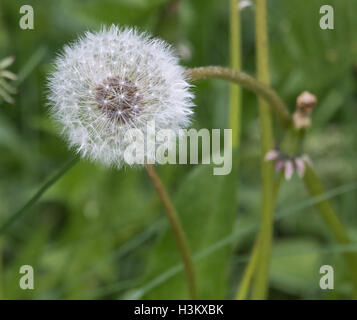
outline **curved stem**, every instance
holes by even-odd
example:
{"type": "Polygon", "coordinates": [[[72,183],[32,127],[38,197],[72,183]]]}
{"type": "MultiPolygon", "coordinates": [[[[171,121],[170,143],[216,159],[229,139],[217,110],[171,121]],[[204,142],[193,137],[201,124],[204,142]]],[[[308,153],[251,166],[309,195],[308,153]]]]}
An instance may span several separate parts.
{"type": "Polygon", "coordinates": [[[233,82],[239,84],[243,87],[253,92],[259,96],[263,99],[272,107],[274,111],[277,115],[284,126],[287,127],[291,124],[291,117],[288,110],[286,106],[282,100],[274,90],[265,84],[248,74],[229,68],[217,66],[208,66],[204,67],[200,67],[186,70],[186,75],[193,81],[204,79],[221,79],[233,82]]]}
{"type": "Polygon", "coordinates": [[[68,171],[80,160],[76,157],[67,162],[65,165],[46,182],[44,184],[29,200],[29,201],[16,212],[12,215],[8,219],[5,223],[1,225],[0,230],[0,235],[2,235],[10,225],[11,225],[19,218],[36,203],[45,192],[56,182],[68,171]]]}
{"type": "Polygon", "coordinates": [[[146,164],[145,167],[150,178],[156,190],[164,208],[166,212],[179,248],[183,262],[187,278],[189,289],[191,299],[196,299],[197,291],[196,287],[196,283],[193,264],[191,255],[187,240],[179,219],[178,215],[167,192],[153,166],[149,164],[146,164]]]}

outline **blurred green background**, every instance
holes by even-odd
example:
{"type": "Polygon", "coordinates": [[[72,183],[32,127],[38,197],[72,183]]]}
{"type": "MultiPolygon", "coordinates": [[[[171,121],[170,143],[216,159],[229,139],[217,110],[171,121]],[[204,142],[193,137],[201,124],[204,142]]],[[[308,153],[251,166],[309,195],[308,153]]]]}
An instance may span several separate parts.
{"type": "MultiPolygon", "coordinates": [[[[160,203],[144,170],[126,168],[117,172],[82,160],[47,192],[35,206],[0,235],[0,297],[7,299],[173,299],[188,298],[187,289],[178,253],[160,203]],[[32,265],[35,271],[35,290],[21,290],[18,283],[20,265],[32,265]]],[[[103,23],[136,26],[168,41],[176,49],[184,66],[229,65],[229,0],[61,0],[0,0],[0,59],[14,54],[16,61],[9,69],[19,75],[15,105],[0,102],[0,225],[22,206],[47,178],[73,156],[48,116],[46,102],[46,76],[51,69],[51,63],[62,46],[87,29],[98,30],[103,23]],[[25,3],[33,6],[35,15],[35,30],[22,30],[19,26],[19,8],[25,3]]],[[[293,112],[297,96],[305,89],[317,95],[319,102],[313,115],[313,124],[306,141],[305,150],[311,157],[328,190],[344,185],[343,191],[331,200],[357,242],[357,167],[357,74],[357,0],[269,0],[269,29],[272,84],[293,112]],[[332,4],[335,10],[335,30],[322,31],[319,27],[319,9],[322,4],[332,4]]],[[[159,173],[173,198],[187,234],[195,258],[200,299],[233,299],[259,226],[260,208],[259,134],[256,96],[244,91],[243,102],[243,132],[239,173],[221,177],[212,175],[212,168],[206,165],[190,166],[171,165],[158,167],[159,173]],[[239,177],[239,192],[235,189],[239,177]]],[[[284,183],[278,203],[271,272],[270,299],[337,299],[350,297],[351,286],[341,252],[346,249],[336,245],[326,230],[303,187],[302,181],[295,176],[292,181],[284,183]],[[319,269],[324,263],[335,268],[335,289],[327,292],[319,288],[319,269]]],[[[197,128],[226,128],[228,123],[229,85],[221,81],[202,81],[195,84],[196,105],[193,126],[197,128]]],[[[243,70],[255,74],[254,31],[254,7],[242,9],[243,31],[243,70]]]]}

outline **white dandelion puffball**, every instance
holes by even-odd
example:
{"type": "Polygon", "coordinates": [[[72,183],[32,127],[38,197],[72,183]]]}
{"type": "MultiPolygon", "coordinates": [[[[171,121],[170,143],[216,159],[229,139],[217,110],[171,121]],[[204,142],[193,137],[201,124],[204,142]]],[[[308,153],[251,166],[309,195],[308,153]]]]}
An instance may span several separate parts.
{"type": "Polygon", "coordinates": [[[145,136],[147,128],[147,123],[154,121],[156,130],[165,129],[170,129],[176,132],[189,124],[192,111],[192,95],[189,90],[190,86],[186,81],[183,68],[178,64],[178,60],[164,41],[150,38],[147,34],[141,34],[134,29],[112,26],[95,33],[88,32],[72,44],[65,47],[63,52],[57,59],[55,63],[56,69],[49,78],[49,97],[52,117],[59,122],[70,145],[82,156],[109,166],[121,167],[124,163],[124,153],[127,146],[131,143],[130,139],[125,138],[125,133],[130,129],[139,129],[145,136]]]}

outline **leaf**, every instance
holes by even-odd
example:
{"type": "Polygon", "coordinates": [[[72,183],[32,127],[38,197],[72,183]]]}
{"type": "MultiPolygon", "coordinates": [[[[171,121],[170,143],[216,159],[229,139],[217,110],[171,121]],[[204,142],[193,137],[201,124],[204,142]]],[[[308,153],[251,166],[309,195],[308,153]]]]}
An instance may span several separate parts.
{"type": "MultiPolygon", "coordinates": [[[[231,234],[236,214],[236,178],[234,170],[227,176],[213,176],[213,166],[202,165],[195,168],[182,183],[174,199],[175,204],[193,254],[201,251],[212,245],[225,236],[231,234]]],[[[229,263],[231,255],[231,246],[227,246],[215,254],[206,257],[195,264],[195,271],[198,288],[198,298],[203,299],[220,299],[225,298],[229,263]]],[[[169,224],[152,251],[148,272],[145,280],[149,281],[168,269],[180,263],[180,255],[174,238],[169,224]]],[[[183,271],[176,275],[146,294],[143,298],[152,299],[188,299],[188,291],[186,279],[183,271]]]]}
{"type": "Polygon", "coordinates": [[[322,254],[319,246],[317,242],[307,239],[297,238],[286,240],[281,240],[274,243],[271,268],[271,278],[272,286],[290,294],[305,295],[318,287],[319,281],[319,269],[322,264],[321,263],[322,254]]]}
{"type": "Polygon", "coordinates": [[[10,56],[5,58],[1,60],[0,61],[0,70],[2,70],[6,68],[12,64],[14,62],[15,58],[12,56],[10,56]]]}

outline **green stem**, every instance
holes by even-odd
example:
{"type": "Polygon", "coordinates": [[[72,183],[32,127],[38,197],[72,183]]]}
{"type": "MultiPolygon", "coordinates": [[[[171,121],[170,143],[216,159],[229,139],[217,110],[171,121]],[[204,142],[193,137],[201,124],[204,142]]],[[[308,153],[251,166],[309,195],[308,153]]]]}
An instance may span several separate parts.
{"type": "MultiPolygon", "coordinates": [[[[328,228],[335,238],[338,243],[343,244],[347,244],[351,243],[348,233],[332,206],[328,200],[323,200],[315,205],[328,228]]],[[[304,177],[304,181],[307,189],[311,196],[315,197],[321,195],[325,193],[324,189],[320,180],[314,171],[311,167],[307,167],[304,177]]],[[[354,299],[357,299],[357,254],[353,252],[345,252],[344,255],[350,271],[353,284],[354,299]]]]}
{"type": "MultiPolygon", "coordinates": [[[[253,276],[257,268],[261,248],[260,243],[260,233],[259,233],[256,240],[247,266],[244,272],[240,286],[237,293],[236,300],[243,300],[247,299],[249,293],[249,289],[252,282],[253,276]]],[[[280,189],[281,183],[283,179],[283,174],[281,171],[274,184],[273,197],[274,208],[277,201],[280,189]]]]}
{"type": "MultiPolygon", "coordinates": [[[[270,109],[268,105],[262,104],[260,99],[261,128],[262,136],[262,156],[263,178],[263,208],[262,213],[264,221],[262,228],[262,233],[265,240],[260,259],[264,260],[259,266],[258,284],[255,289],[257,299],[265,295],[267,284],[271,246],[273,209],[272,200],[273,168],[272,163],[264,161],[264,157],[267,151],[273,148],[273,140],[271,118],[270,109]]],[[[190,69],[186,71],[187,76],[193,81],[203,79],[216,78],[231,81],[239,84],[243,87],[254,92],[272,107],[285,127],[291,125],[291,117],[284,103],[281,99],[269,86],[249,75],[232,69],[216,66],[208,66],[190,69]]],[[[262,79],[264,82],[264,75],[262,79]]]]}
{"type": "Polygon", "coordinates": [[[259,234],[258,237],[255,243],[247,266],[244,272],[240,286],[236,296],[236,300],[243,300],[247,299],[249,292],[250,285],[251,285],[254,273],[256,271],[258,262],[259,254],[260,243],[259,238],[259,234]]]}
{"type": "Polygon", "coordinates": [[[5,223],[1,225],[0,230],[0,235],[4,234],[7,228],[10,226],[32,207],[48,189],[64,175],[68,171],[78,162],[78,158],[76,157],[69,161],[56,173],[31,197],[27,203],[16,212],[10,216],[5,223]]]}
{"type": "MultiPolygon", "coordinates": [[[[260,234],[260,253],[258,259],[258,265],[256,273],[256,279],[252,295],[252,299],[265,299],[268,294],[270,261],[273,232],[273,195],[274,177],[273,164],[269,161],[264,161],[265,154],[274,147],[272,123],[272,116],[268,105],[261,99],[259,99],[259,113],[260,123],[261,145],[262,186],[262,222],[260,234]]],[[[258,79],[268,85],[270,81],[269,76],[269,62],[268,47],[267,24],[267,15],[266,0],[256,0],[256,15],[255,19],[256,23],[256,44],[257,66],[258,79]]]]}
{"type": "Polygon", "coordinates": [[[193,262],[190,250],[188,244],[187,239],[180,222],[179,217],[166,190],[154,168],[152,165],[146,164],[145,167],[150,178],[156,190],[164,208],[167,215],[173,231],[178,247],[180,251],[186,274],[187,278],[190,296],[192,300],[196,299],[197,295],[196,283],[193,262]]]}
{"type": "MultiPolygon", "coordinates": [[[[342,244],[349,244],[351,242],[345,227],[340,220],[334,209],[328,200],[324,200],[316,204],[316,207],[321,215],[324,222],[329,230],[337,241],[342,244]]],[[[305,135],[305,130],[298,130],[292,126],[287,130],[286,134],[281,144],[281,148],[284,153],[292,157],[300,153],[301,153],[303,140],[305,135]]],[[[307,189],[313,197],[324,195],[325,191],[318,177],[311,167],[307,166],[304,177],[304,181],[307,189]]],[[[357,253],[347,252],[344,255],[349,269],[350,271],[354,289],[354,298],[357,299],[357,253]]]]}
{"type": "MultiPolygon", "coordinates": [[[[230,51],[231,69],[240,71],[241,67],[241,25],[240,21],[239,0],[230,0],[230,51]]],[[[230,127],[232,130],[233,137],[232,138],[232,148],[240,148],[241,124],[241,115],[242,111],[241,102],[241,88],[236,84],[232,83],[230,87],[230,104],[229,115],[230,127]]]]}
{"type": "Polygon", "coordinates": [[[203,79],[221,79],[233,82],[239,84],[243,87],[253,92],[266,101],[269,105],[274,111],[277,115],[283,125],[287,128],[291,123],[291,117],[287,108],[284,103],[274,90],[267,85],[253,77],[243,72],[238,71],[228,68],[217,66],[207,66],[205,67],[200,67],[186,70],[186,74],[190,79],[192,81],[203,79]]]}

